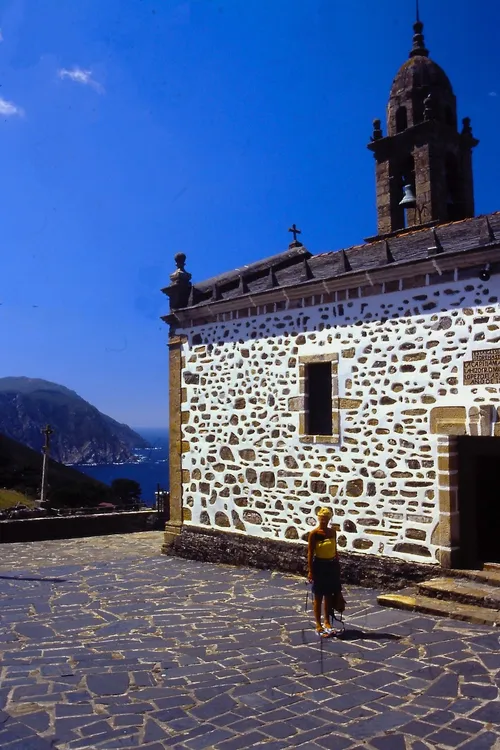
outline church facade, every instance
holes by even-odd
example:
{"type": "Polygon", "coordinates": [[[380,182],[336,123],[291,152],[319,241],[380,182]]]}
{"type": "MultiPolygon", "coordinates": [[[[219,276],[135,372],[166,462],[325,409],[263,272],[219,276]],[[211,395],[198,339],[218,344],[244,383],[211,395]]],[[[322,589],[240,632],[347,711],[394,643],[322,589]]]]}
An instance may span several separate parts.
{"type": "Polygon", "coordinates": [[[181,254],[166,293],[170,299],[169,327],[170,451],[171,516],[165,532],[166,547],[181,529],[210,528],[228,533],[304,544],[319,506],[330,506],[340,527],[340,550],[445,566],[475,567],[483,562],[500,562],[500,550],[495,533],[500,520],[495,477],[500,454],[500,213],[475,218],[471,151],[477,144],[467,117],[458,128],[456,100],[449,80],[425,49],[422,22],[416,20],[411,53],[394,80],[388,105],[386,135],[376,119],[369,147],[375,157],[378,234],[359,246],[313,256],[295,236],[287,251],[194,285],[181,254]]]}

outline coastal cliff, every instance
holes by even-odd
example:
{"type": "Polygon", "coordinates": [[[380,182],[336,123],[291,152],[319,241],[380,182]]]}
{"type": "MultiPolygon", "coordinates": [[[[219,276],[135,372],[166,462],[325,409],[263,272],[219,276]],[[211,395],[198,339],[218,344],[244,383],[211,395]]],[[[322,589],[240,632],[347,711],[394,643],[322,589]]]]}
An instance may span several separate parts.
{"type": "Polygon", "coordinates": [[[149,448],[148,442],[126,425],[118,422],[103,413],[68,388],[45,380],[22,377],[0,377],[0,433],[37,451],[41,451],[44,439],[41,431],[48,423],[52,428],[50,455],[54,460],[67,464],[106,464],[133,461],[135,448],[149,448]]]}

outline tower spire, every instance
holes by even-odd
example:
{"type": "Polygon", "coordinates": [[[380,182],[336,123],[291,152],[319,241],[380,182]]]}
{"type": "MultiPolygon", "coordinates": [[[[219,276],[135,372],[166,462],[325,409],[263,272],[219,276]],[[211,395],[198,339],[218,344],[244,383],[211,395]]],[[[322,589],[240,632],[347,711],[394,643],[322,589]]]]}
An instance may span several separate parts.
{"type": "Polygon", "coordinates": [[[428,57],[429,52],[425,45],[423,33],[423,24],[420,19],[419,8],[419,0],[416,0],[416,20],[413,26],[414,33],[413,40],[413,46],[410,52],[410,58],[418,55],[428,57]]]}

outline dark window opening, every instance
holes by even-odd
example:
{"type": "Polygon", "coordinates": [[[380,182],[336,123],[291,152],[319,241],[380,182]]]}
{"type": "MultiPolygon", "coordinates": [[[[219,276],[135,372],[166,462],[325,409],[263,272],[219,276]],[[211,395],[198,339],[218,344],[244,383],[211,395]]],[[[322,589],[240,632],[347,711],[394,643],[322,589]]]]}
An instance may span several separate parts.
{"type": "Polygon", "coordinates": [[[306,425],[307,433],[311,435],[332,435],[333,431],[332,408],[332,370],[330,361],[325,363],[315,363],[307,365],[306,370],[307,394],[308,401],[307,406],[307,414],[306,425]]]}
{"type": "Polygon", "coordinates": [[[415,185],[415,168],[413,156],[410,155],[401,165],[392,182],[392,190],[394,229],[405,229],[416,224],[415,204],[408,203],[406,200],[412,196],[416,199],[415,185]],[[409,185],[409,191],[405,188],[409,185]],[[402,203],[403,199],[406,202],[402,203]]]}
{"type": "Polygon", "coordinates": [[[408,125],[407,111],[406,107],[402,106],[397,109],[396,114],[396,132],[398,133],[402,132],[407,129],[408,125]]]}

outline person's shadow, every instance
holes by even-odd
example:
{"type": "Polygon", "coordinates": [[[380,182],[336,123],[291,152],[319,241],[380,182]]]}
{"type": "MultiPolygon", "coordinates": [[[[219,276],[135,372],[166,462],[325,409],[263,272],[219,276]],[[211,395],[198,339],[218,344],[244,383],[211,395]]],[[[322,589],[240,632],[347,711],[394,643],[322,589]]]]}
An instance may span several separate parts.
{"type": "Polygon", "coordinates": [[[41,581],[57,583],[63,583],[68,581],[66,579],[58,578],[32,577],[21,576],[11,575],[0,575],[0,580],[25,581],[30,581],[32,582],[41,581]]]}
{"type": "MultiPolygon", "coordinates": [[[[401,640],[402,636],[378,631],[364,631],[352,628],[346,628],[335,635],[325,638],[317,638],[323,642],[332,641],[348,641],[346,642],[361,640],[384,641],[397,641],[401,640]]],[[[311,634],[303,628],[302,631],[302,643],[306,644],[311,642],[307,633],[311,634]]]]}

